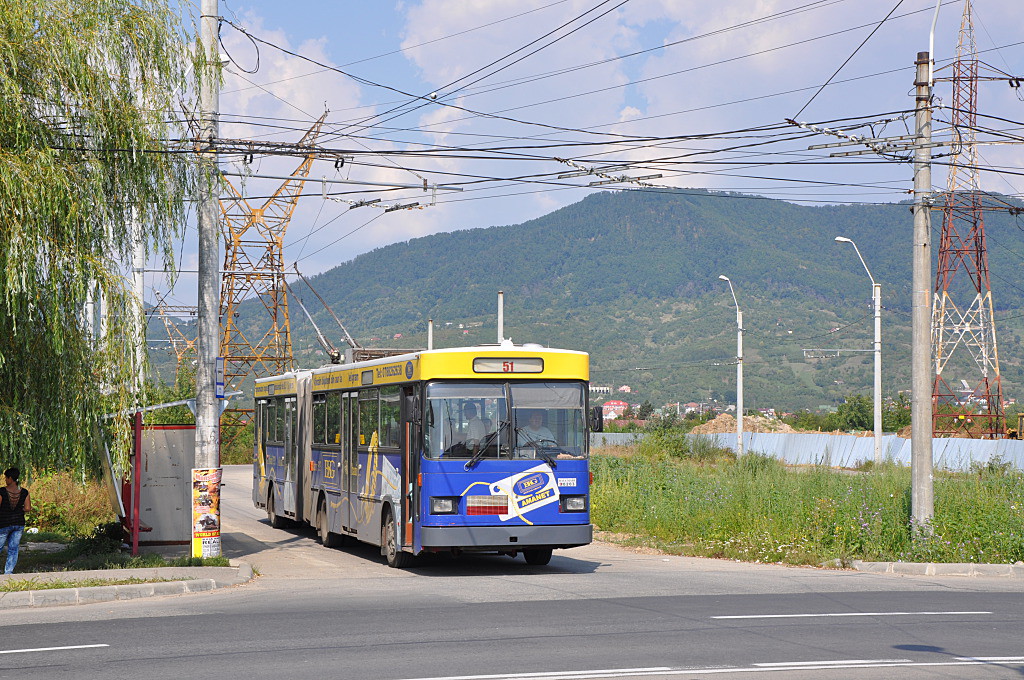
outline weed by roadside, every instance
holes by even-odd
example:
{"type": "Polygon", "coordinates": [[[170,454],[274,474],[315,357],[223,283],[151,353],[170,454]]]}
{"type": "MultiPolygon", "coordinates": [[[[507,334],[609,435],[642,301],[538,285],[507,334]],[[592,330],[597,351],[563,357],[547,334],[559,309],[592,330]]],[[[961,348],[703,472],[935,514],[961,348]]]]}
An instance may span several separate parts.
{"type": "Polygon", "coordinates": [[[20,558],[16,569],[17,573],[111,569],[126,569],[176,566],[180,567],[195,566],[230,566],[230,561],[225,557],[207,558],[195,558],[187,556],[170,560],[156,554],[148,553],[132,556],[121,550],[121,526],[117,523],[109,523],[96,528],[91,536],[72,539],[64,548],[55,552],[39,553],[25,551],[20,558]]]}
{"type": "Polygon", "coordinates": [[[645,537],[646,543],[679,554],[798,564],[847,563],[851,560],[969,562],[1009,563],[1024,559],[1024,475],[997,464],[966,474],[937,473],[935,483],[936,513],[929,528],[912,527],[910,523],[910,470],[896,465],[877,465],[870,473],[853,475],[821,466],[793,472],[770,457],[749,453],[738,461],[673,455],[640,449],[634,457],[593,457],[592,519],[601,530],[645,537]]]}
{"type": "Polygon", "coordinates": [[[79,588],[116,585],[129,585],[147,583],[166,582],[171,579],[147,579],[132,577],[116,579],[90,578],[67,580],[41,580],[32,578],[20,579],[9,579],[0,581],[0,592],[15,592],[72,588],[79,588]]]}

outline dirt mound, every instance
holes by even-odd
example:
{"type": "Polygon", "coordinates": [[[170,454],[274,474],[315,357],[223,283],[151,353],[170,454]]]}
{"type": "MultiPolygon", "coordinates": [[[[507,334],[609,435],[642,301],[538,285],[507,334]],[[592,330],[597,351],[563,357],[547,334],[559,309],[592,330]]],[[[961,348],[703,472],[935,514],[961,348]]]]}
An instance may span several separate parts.
{"type": "MultiPolygon", "coordinates": [[[[797,432],[792,427],[780,420],[766,418],[762,416],[744,416],[743,427],[745,432],[773,432],[786,433],[797,432]]],[[[699,434],[736,432],[736,420],[733,416],[723,413],[707,423],[695,427],[691,432],[699,434]]]]}

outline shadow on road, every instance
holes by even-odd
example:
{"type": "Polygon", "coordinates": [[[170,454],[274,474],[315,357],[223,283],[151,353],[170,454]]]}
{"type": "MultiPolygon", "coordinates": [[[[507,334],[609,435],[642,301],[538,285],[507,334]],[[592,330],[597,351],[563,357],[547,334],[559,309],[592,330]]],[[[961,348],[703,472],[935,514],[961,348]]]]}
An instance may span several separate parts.
{"type": "MultiPolygon", "coordinates": [[[[950,657],[956,660],[973,659],[972,657],[956,654],[941,647],[929,645],[911,644],[905,644],[903,645],[894,645],[892,649],[903,651],[932,653],[950,657]]],[[[1005,669],[1014,672],[1020,676],[1024,676],[1024,665],[1015,664],[1011,665],[1003,662],[978,659],[977,661],[986,665],[1005,669]]]]}

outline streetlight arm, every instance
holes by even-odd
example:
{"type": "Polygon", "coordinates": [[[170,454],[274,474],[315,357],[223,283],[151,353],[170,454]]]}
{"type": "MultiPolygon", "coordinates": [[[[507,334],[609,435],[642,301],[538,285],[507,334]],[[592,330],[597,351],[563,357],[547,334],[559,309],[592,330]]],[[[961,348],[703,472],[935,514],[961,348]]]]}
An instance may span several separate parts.
{"type": "Polygon", "coordinates": [[[849,243],[853,246],[858,257],[871,281],[872,285],[877,285],[877,284],[858,248],[857,244],[851,239],[839,236],[835,238],[835,241],[841,243],[849,243]]]}

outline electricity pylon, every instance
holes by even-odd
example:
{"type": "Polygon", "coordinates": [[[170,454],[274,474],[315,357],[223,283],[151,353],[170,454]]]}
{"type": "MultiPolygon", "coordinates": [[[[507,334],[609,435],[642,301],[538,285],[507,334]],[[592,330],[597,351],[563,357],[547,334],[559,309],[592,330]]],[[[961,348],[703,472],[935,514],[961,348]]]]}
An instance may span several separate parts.
{"type": "MultiPolygon", "coordinates": [[[[239,390],[245,378],[283,373],[293,368],[292,343],[283,259],[283,239],[315,156],[312,152],[307,154],[292,175],[260,206],[252,206],[226,177],[225,182],[229,195],[221,200],[225,249],[221,294],[221,355],[224,359],[225,391],[239,390]],[[245,300],[259,300],[258,312],[246,319],[239,318],[239,307],[245,300]]],[[[234,409],[225,424],[243,424],[249,420],[250,409],[234,409]]],[[[312,144],[319,133],[326,113],[304,135],[299,145],[312,144]]]]}
{"type": "Polygon", "coordinates": [[[952,128],[955,136],[946,191],[932,311],[932,345],[935,373],[932,397],[933,436],[960,434],[995,438],[1003,433],[1003,411],[1000,374],[979,177],[976,140],[978,73],[979,69],[970,0],[965,1],[952,80],[953,84],[952,128]],[[961,372],[956,383],[950,369],[961,372]],[[964,360],[951,363],[958,351],[964,360]]]}

